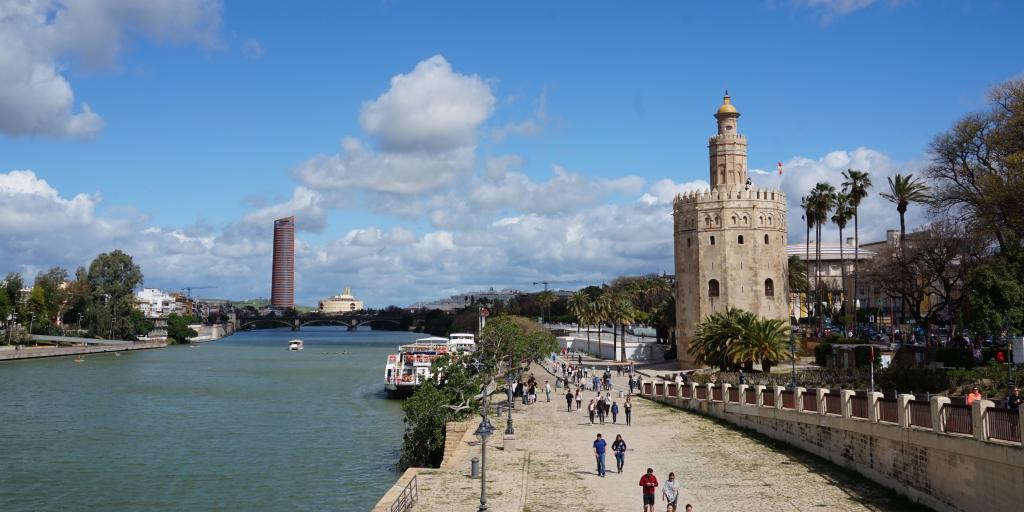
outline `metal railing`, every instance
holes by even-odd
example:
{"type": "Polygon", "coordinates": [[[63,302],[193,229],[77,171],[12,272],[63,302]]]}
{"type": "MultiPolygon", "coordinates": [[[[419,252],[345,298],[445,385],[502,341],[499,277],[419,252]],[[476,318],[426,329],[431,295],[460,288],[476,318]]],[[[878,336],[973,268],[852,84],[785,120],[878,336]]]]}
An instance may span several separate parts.
{"type": "Polygon", "coordinates": [[[879,398],[878,401],[879,421],[884,422],[895,423],[899,423],[898,414],[898,402],[896,399],[884,398],[879,398]]]}
{"type": "Polygon", "coordinates": [[[815,412],[817,411],[817,398],[816,394],[806,392],[802,394],[802,411],[815,412]]]}
{"type": "Polygon", "coordinates": [[[685,398],[693,398],[693,394],[692,389],[690,386],[684,386],[682,389],[682,397],[685,398]]]}
{"type": "Polygon", "coordinates": [[[969,435],[973,434],[973,424],[971,410],[970,406],[964,405],[945,404],[940,411],[944,432],[969,435]]]}
{"type": "Polygon", "coordinates": [[[678,385],[669,385],[668,388],[668,392],[667,396],[669,396],[675,398],[679,396],[679,390],[680,386],[678,385]]]}
{"type": "Polygon", "coordinates": [[[825,409],[826,414],[840,415],[842,414],[841,403],[841,397],[837,394],[830,393],[825,395],[825,409]]]}
{"type": "Polygon", "coordinates": [[[1006,441],[1015,442],[1021,442],[1020,413],[1015,410],[1000,408],[990,408],[986,412],[990,438],[1006,441]]]}
{"type": "Polygon", "coordinates": [[[735,388],[730,388],[728,391],[728,402],[739,403],[740,399],[739,394],[739,390],[735,388]]]}
{"type": "Polygon", "coordinates": [[[851,396],[850,399],[851,417],[864,419],[868,419],[868,404],[867,397],[861,396],[851,396]]]}
{"type": "Polygon", "coordinates": [[[721,386],[717,386],[712,388],[712,400],[715,401],[722,401],[723,399],[723,395],[721,386]]]}
{"type": "Polygon", "coordinates": [[[911,400],[908,406],[909,412],[910,426],[916,427],[920,427],[929,429],[933,428],[932,423],[930,402],[926,401],[916,400],[911,400]]]}
{"type": "Polygon", "coordinates": [[[766,389],[764,393],[762,393],[762,405],[765,407],[775,407],[775,395],[773,391],[766,389]]]}
{"type": "Polygon", "coordinates": [[[392,504],[390,508],[390,512],[407,512],[412,509],[418,500],[418,492],[417,475],[414,475],[412,479],[405,486],[400,494],[392,504]]]}
{"type": "Polygon", "coordinates": [[[697,387],[697,399],[702,400],[707,400],[708,397],[707,388],[703,386],[699,386],[701,387],[697,387]]]}
{"type": "Polygon", "coordinates": [[[781,392],[782,409],[796,410],[795,397],[794,392],[790,390],[785,390],[781,392]]]}
{"type": "Polygon", "coordinates": [[[655,386],[655,395],[661,396],[665,395],[664,391],[665,385],[661,383],[656,383],[655,386]]]}

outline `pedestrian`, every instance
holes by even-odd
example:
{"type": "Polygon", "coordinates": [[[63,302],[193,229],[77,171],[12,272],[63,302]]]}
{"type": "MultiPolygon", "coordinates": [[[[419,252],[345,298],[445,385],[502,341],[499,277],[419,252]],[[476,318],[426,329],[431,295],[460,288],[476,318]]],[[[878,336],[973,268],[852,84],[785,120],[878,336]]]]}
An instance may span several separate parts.
{"type": "Polygon", "coordinates": [[[576,410],[579,411],[581,408],[582,397],[581,396],[581,391],[579,387],[577,387],[574,397],[575,397],[576,410]]]}
{"type": "Polygon", "coordinates": [[[667,506],[675,510],[677,506],[677,501],[679,496],[680,484],[675,478],[674,472],[670,472],[667,480],[663,487],[662,497],[667,502],[667,506]]]}
{"type": "Polygon", "coordinates": [[[574,399],[574,395],[571,390],[567,389],[565,399],[567,403],[567,412],[572,412],[572,407],[574,399]]]}
{"type": "Polygon", "coordinates": [[[605,416],[606,416],[604,403],[603,398],[599,398],[596,405],[597,412],[599,423],[603,425],[605,422],[605,416]]]}
{"type": "Polygon", "coordinates": [[[1014,387],[1012,393],[1007,401],[1007,408],[1014,411],[1018,411],[1021,405],[1024,404],[1024,396],[1021,396],[1019,388],[1014,387]]]}
{"type": "Polygon", "coordinates": [[[616,459],[617,468],[617,472],[621,474],[624,466],[624,454],[627,448],[626,445],[620,433],[616,438],[612,445],[612,449],[616,459]]]}
{"type": "Polygon", "coordinates": [[[693,510],[693,508],[691,504],[686,504],[685,507],[685,512],[692,512],[693,510]]]}
{"type": "Polygon", "coordinates": [[[600,379],[601,378],[596,375],[594,375],[591,380],[592,381],[593,389],[596,391],[600,391],[600,379]]]}
{"type": "Polygon", "coordinates": [[[619,407],[617,403],[613,402],[610,410],[612,418],[613,424],[617,424],[617,416],[619,412],[619,407]]]}
{"type": "Polygon", "coordinates": [[[582,357],[579,353],[577,356],[577,362],[578,366],[582,366],[582,357]]]}
{"type": "Polygon", "coordinates": [[[546,401],[549,402],[551,401],[551,393],[552,389],[548,381],[545,381],[544,388],[544,390],[546,394],[546,401]]]}
{"type": "Polygon", "coordinates": [[[973,387],[971,391],[967,396],[965,401],[966,405],[970,406],[974,401],[982,399],[982,395],[979,391],[979,387],[973,387]]]}
{"type": "Polygon", "coordinates": [[[592,442],[597,464],[597,472],[599,476],[604,477],[605,475],[605,449],[607,444],[600,433],[598,433],[594,442],[592,442]]]}
{"type": "Polygon", "coordinates": [[[596,411],[596,407],[595,402],[593,399],[589,402],[588,408],[590,423],[594,425],[594,420],[596,411]]]}
{"type": "Polygon", "coordinates": [[[630,397],[627,397],[624,403],[623,407],[623,411],[625,415],[626,423],[627,426],[631,425],[631,414],[632,406],[630,397]]]}
{"type": "Polygon", "coordinates": [[[643,490],[643,508],[644,512],[654,512],[655,498],[656,487],[659,485],[652,468],[647,468],[646,474],[641,477],[639,484],[643,490]]]}
{"type": "Polygon", "coordinates": [[[746,384],[746,378],[744,373],[742,369],[740,369],[739,372],[739,384],[742,385],[746,384]]]}

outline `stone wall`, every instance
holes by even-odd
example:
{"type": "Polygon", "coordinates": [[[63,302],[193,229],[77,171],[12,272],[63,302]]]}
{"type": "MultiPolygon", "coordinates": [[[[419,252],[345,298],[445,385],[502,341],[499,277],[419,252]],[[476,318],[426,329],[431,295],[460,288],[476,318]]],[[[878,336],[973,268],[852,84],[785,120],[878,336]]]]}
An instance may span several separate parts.
{"type": "Polygon", "coordinates": [[[676,407],[711,416],[797,447],[852,470],[917,502],[937,510],[987,511],[1019,510],[1024,500],[1024,450],[1020,442],[1024,414],[1017,412],[1015,418],[993,408],[993,402],[979,399],[957,424],[949,416],[955,412],[967,412],[950,405],[946,397],[935,397],[927,404],[918,403],[917,412],[911,413],[911,395],[903,395],[883,411],[880,393],[857,396],[853,391],[805,390],[798,387],[794,392],[780,387],[689,385],[661,382],[645,382],[642,391],[644,397],[676,407]],[[993,435],[1017,439],[1011,442],[998,439],[993,435]],[[1007,431],[1006,425],[1013,425],[1017,431],[1007,431]],[[970,433],[964,434],[949,432],[954,429],[970,433]]]}

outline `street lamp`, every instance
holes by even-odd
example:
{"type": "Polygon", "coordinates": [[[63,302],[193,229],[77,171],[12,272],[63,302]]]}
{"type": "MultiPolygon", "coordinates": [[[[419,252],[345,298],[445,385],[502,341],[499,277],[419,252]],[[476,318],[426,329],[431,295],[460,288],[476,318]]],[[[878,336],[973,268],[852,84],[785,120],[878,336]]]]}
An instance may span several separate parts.
{"type": "Polygon", "coordinates": [[[30,338],[31,338],[32,332],[34,326],[34,322],[35,314],[34,312],[30,314],[30,324],[28,332],[30,338]]]}
{"type": "Polygon", "coordinates": [[[494,428],[487,415],[487,400],[485,396],[483,412],[481,413],[482,419],[474,434],[480,440],[481,446],[481,484],[480,505],[477,512],[486,512],[488,509],[486,499],[486,450],[488,439],[494,432],[494,428]]]}
{"type": "Polygon", "coordinates": [[[505,431],[505,435],[514,435],[512,415],[512,409],[514,408],[513,389],[514,378],[511,368],[506,378],[508,402],[509,406],[508,407],[507,426],[505,431]]]}

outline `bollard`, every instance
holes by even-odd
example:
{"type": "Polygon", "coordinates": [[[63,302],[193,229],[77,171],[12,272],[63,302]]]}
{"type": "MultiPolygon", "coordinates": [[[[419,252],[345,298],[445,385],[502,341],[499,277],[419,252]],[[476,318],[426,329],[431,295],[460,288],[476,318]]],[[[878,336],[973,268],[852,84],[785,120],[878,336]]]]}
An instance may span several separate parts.
{"type": "Polygon", "coordinates": [[[623,398],[624,396],[624,392],[621,390],[618,391],[618,396],[619,398],[623,398]]]}
{"type": "Polygon", "coordinates": [[[503,414],[504,408],[504,404],[500,402],[497,406],[497,411],[496,415],[500,418],[503,414]]]}
{"type": "Polygon", "coordinates": [[[480,478],[480,459],[477,457],[471,457],[471,478],[480,478]]]}

